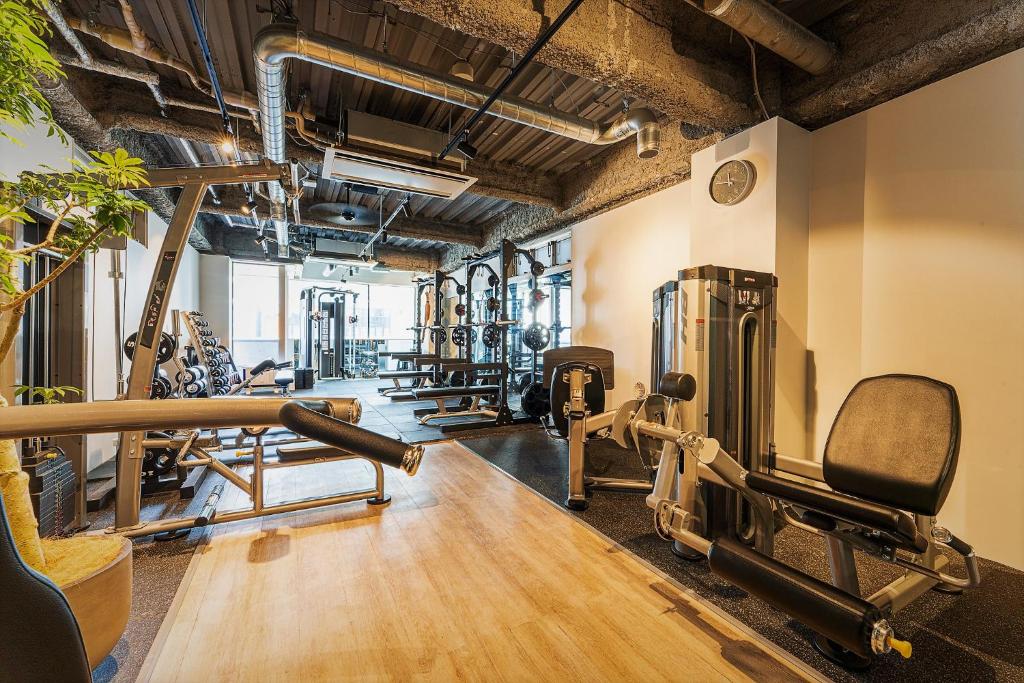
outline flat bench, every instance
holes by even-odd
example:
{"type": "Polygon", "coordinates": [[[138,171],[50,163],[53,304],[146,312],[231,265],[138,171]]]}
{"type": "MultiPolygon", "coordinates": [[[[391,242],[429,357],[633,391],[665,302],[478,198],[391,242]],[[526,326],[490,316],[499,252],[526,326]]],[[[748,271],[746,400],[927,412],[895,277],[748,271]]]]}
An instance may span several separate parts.
{"type": "Polygon", "coordinates": [[[405,371],[387,371],[378,373],[378,378],[383,379],[401,379],[424,378],[429,378],[433,376],[433,371],[413,370],[407,370],[405,371]]]}
{"type": "Polygon", "coordinates": [[[488,396],[498,393],[499,389],[498,385],[475,385],[477,386],[459,387],[447,387],[416,389],[412,392],[417,399],[430,399],[475,396],[488,396]]]}
{"type": "Polygon", "coordinates": [[[420,424],[427,425],[433,420],[467,416],[479,416],[494,418],[498,416],[498,411],[490,406],[483,408],[480,404],[482,398],[496,396],[501,388],[495,385],[476,385],[478,386],[414,389],[412,392],[416,399],[434,399],[438,411],[422,415],[419,419],[420,424]],[[446,403],[448,398],[472,398],[471,403],[467,406],[463,404],[459,406],[462,410],[450,410],[446,403]]]}
{"type": "Polygon", "coordinates": [[[398,371],[390,371],[378,373],[378,379],[389,379],[393,381],[394,386],[390,387],[379,387],[378,391],[381,395],[388,396],[392,396],[399,392],[405,392],[419,388],[423,388],[428,380],[434,377],[434,372],[427,370],[400,370],[398,371]],[[403,386],[399,380],[410,379],[414,381],[411,385],[403,386]]]}

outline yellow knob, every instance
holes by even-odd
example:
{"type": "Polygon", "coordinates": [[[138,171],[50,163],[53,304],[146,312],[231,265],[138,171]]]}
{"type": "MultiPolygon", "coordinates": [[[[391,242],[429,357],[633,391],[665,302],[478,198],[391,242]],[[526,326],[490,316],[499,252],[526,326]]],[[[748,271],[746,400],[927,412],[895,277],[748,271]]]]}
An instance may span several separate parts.
{"type": "Polygon", "coordinates": [[[907,641],[898,639],[893,636],[888,636],[888,643],[892,649],[898,652],[903,658],[908,659],[912,656],[912,644],[907,641]]]}

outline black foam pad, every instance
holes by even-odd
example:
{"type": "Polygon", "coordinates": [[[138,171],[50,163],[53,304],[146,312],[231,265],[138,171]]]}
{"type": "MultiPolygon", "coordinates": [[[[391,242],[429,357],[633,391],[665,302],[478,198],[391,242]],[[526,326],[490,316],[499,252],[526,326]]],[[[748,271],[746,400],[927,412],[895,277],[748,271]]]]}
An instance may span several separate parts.
{"type": "Polygon", "coordinates": [[[870,603],[857,596],[846,593],[830,584],[799,571],[728,538],[721,538],[712,544],[708,557],[710,570],[716,575],[762,599],[824,636],[861,656],[870,656],[872,652],[870,641],[873,624],[884,615],[870,603]]]}
{"type": "Polygon", "coordinates": [[[260,374],[269,370],[277,368],[274,359],[268,359],[261,362],[249,370],[249,378],[255,377],[260,374]]]}
{"type": "Polygon", "coordinates": [[[823,465],[824,480],[835,490],[921,514],[934,515],[938,513],[951,487],[957,464],[960,440],[960,414],[957,394],[952,386],[926,377],[910,375],[888,375],[863,379],[851,390],[834,421],[826,444],[823,465]]]}
{"type": "Polygon", "coordinates": [[[603,413],[605,409],[605,387],[602,369],[595,364],[577,361],[572,361],[553,367],[550,388],[550,401],[552,421],[556,430],[563,436],[568,435],[568,419],[563,409],[570,397],[570,383],[566,380],[573,370],[580,370],[591,375],[591,381],[584,386],[584,399],[591,414],[603,413]]]}
{"type": "Polygon", "coordinates": [[[316,402],[290,401],[282,406],[279,412],[279,418],[282,425],[298,434],[336,448],[400,469],[406,461],[406,456],[410,448],[417,448],[404,442],[381,435],[342,421],[321,412],[316,402]]]}
{"type": "Polygon", "coordinates": [[[696,394],[697,386],[695,379],[687,373],[669,372],[663,375],[659,383],[659,388],[658,392],[666,397],[688,401],[692,400],[696,394]]]}

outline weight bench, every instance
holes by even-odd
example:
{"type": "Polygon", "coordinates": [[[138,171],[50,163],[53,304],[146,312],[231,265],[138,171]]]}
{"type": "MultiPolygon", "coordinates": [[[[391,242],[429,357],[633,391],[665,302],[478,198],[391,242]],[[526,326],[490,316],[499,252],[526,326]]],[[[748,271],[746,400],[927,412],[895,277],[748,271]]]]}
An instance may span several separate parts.
{"type": "Polygon", "coordinates": [[[277,446],[275,454],[263,459],[263,470],[354,459],[364,459],[373,466],[375,478],[374,486],[339,494],[353,500],[364,500],[371,505],[383,505],[389,503],[392,497],[384,492],[384,478],[382,465],[376,461],[318,442],[307,442],[297,445],[277,446]]]}
{"type": "Polygon", "coordinates": [[[489,403],[481,408],[480,401],[485,398],[490,399],[498,395],[500,387],[496,385],[480,385],[463,387],[446,387],[415,389],[412,392],[416,399],[433,399],[437,405],[437,411],[422,415],[419,419],[420,424],[426,425],[435,420],[468,416],[481,416],[495,419],[499,414],[489,403]],[[470,398],[470,404],[457,406],[465,409],[452,411],[445,401],[450,398],[470,398]]]}
{"type": "Polygon", "coordinates": [[[379,387],[378,392],[384,396],[388,396],[392,395],[396,392],[405,392],[414,389],[421,388],[425,388],[427,380],[432,379],[434,375],[433,371],[421,370],[401,370],[397,371],[389,371],[377,373],[379,379],[391,379],[394,383],[394,387],[379,387]],[[411,379],[416,381],[411,385],[407,386],[401,385],[400,380],[411,379]]]}

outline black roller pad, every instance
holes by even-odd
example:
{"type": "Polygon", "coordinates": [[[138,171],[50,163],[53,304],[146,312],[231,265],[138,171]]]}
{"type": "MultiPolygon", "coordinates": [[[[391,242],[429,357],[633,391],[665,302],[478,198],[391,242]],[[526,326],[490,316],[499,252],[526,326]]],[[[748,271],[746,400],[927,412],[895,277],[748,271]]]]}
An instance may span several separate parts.
{"type": "Polygon", "coordinates": [[[282,425],[300,435],[395,468],[401,468],[410,445],[398,440],[375,433],[329,416],[318,411],[305,402],[291,401],[282,406],[279,412],[279,418],[282,425]]]}

